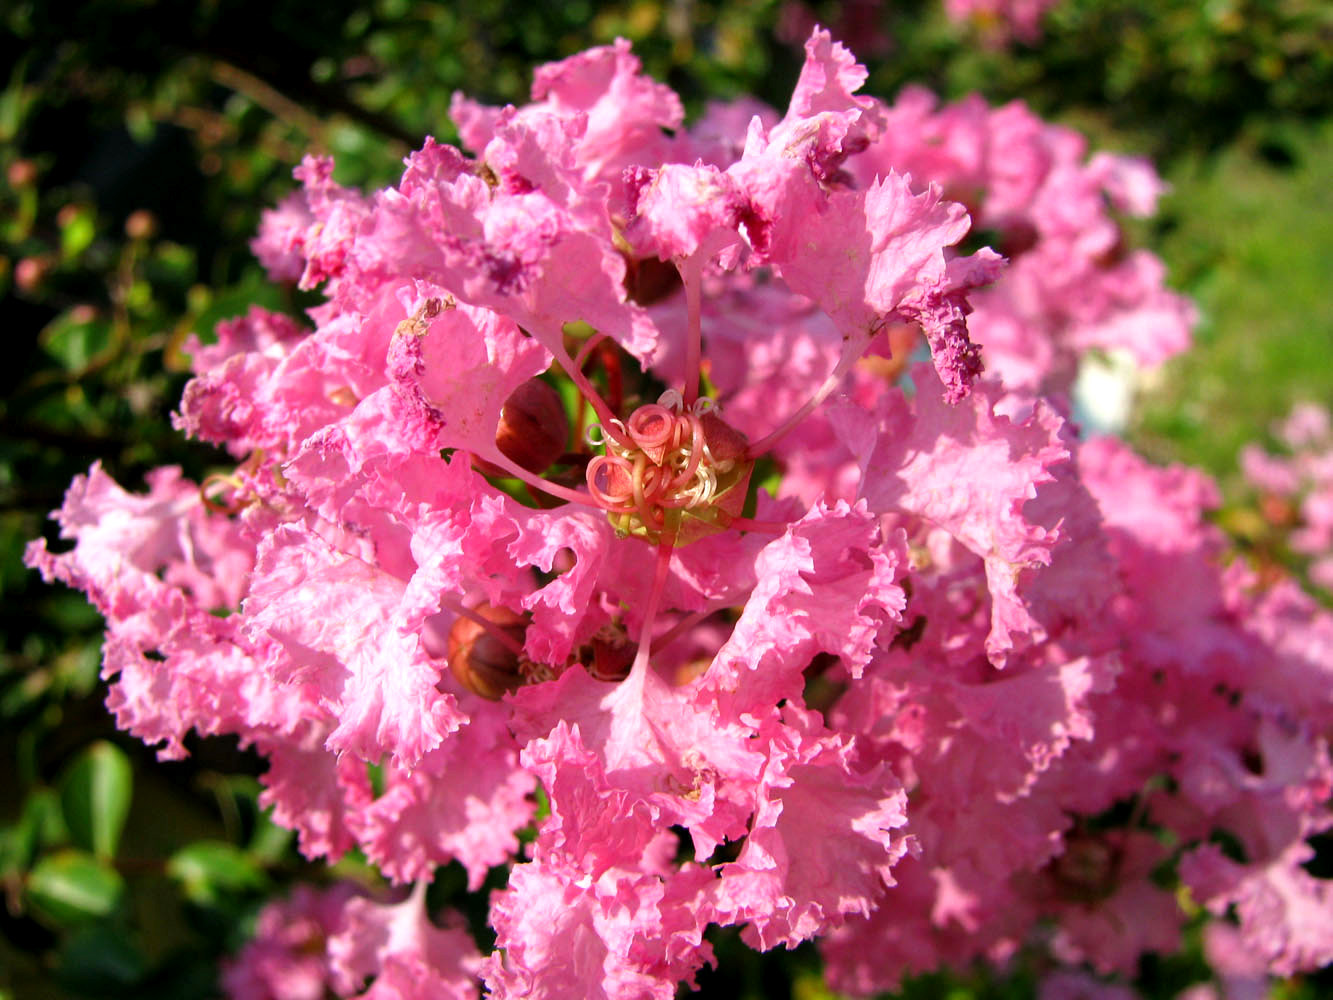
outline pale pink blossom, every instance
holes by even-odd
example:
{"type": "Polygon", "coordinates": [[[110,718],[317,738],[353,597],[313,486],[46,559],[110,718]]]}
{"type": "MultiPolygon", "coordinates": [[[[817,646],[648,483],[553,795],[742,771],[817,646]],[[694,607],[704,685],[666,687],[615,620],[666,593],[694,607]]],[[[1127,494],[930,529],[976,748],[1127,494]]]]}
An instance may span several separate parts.
{"type": "MultiPolygon", "coordinates": [[[[1064,398],[1085,351],[1124,348],[1149,365],[1184,347],[1193,313],[1150,254],[1127,247],[1116,213],[1151,212],[1162,185],[1143,161],[1101,154],[1017,104],[991,110],[978,97],[943,107],[919,89],[889,105],[859,92],[867,73],[826,31],[814,31],[788,108],[715,104],[696,126],[620,41],[539,70],[529,105],[493,110],[456,96],[452,108],[470,155],[427,139],[395,186],[367,195],[335,184],[330,160],[308,158],[296,172],[304,188],[267,219],[255,248],[275,276],[324,293],[303,323],[256,309],[190,344],[194,373],[176,422],[187,433],[228,449],[231,464],[199,485],[159,469],[142,495],[125,492],[97,466],[75,481],[57,518],[67,551],[31,544],[29,565],[87,594],[108,621],[102,666],[117,723],[174,758],[192,733],[232,736],[267,760],[261,801],[310,859],[359,852],[387,882],[413,885],[396,903],[337,890],[272,905],[226,979],[234,996],[475,997],[671,997],[713,958],[709,928],[735,926],[759,950],[821,939],[829,982],[858,996],[893,987],[909,972],[1008,960],[1030,948],[1108,975],[1175,948],[1186,918],[1174,890],[1183,884],[1219,919],[1230,906],[1256,968],[1283,975],[1329,961],[1328,883],[1304,870],[1309,838],[1329,827],[1332,617],[1296,586],[1250,572],[1208,518],[1218,490],[1197,470],[1152,467],[1120,442],[1081,436],[1064,398]],[[437,868],[458,862],[472,890],[508,871],[489,903],[497,949],[483,958],[459,923],[425,904],[437,868]],[[532,468],[505,445],[525,390],[547,394],[544,458],[532,468]],[[996,232],[1003,253],[959,250],[978,230],[996,232]]],[[[1293,459],[1251,458],[1268,485],[1311,482],[1294,542],[1319,557],[1333,533],[1326,421],[1307,409],[1284,429],[1293,459]]],[[[1050,996],[1115,996],[1115,983],[1057,971],[1043,987],[1050,996]]]]}

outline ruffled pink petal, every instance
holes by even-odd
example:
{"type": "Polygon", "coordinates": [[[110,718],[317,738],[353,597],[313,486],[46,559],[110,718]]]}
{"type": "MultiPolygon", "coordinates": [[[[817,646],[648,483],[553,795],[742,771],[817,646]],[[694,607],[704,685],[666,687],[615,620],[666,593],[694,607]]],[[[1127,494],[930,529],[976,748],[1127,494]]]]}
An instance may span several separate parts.
{"type": "Polygon", "coordinates": [[[885,888],[893,884],[890,868],[907,852],[907,842],[900,830],[906,822],[906,794],[885,766],[861,774],[852,767],[850,746],[823,727],[817,714],[789,707],[768,732],[768,759],[758,787],[758,804],[748,837],[735,863],[723,865],[717,901],[721,922],[746,922],[745,938],[755,947],[766,950],[780,943],[789,947],[836,927],[849,914],[869,915],[885,888]]]}

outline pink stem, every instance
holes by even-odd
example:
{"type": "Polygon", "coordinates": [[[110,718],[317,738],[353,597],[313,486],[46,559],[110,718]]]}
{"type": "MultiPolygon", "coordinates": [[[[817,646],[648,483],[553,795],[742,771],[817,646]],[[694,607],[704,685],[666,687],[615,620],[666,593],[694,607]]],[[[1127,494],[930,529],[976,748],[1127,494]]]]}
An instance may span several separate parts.
{"type": "Polygon", "coordinates": [[[506,472],[531,487],[568,502],[583,504],[598,509],[602,509],[595,499],[588,495],[548,481],[530,472],[511,460],[497,449],[494,455],[479,456],[502,468],[506,472]]]}
{"type": "MultiPolygon", "coordinates": [[[[415,908],[424,908],[426,905],[426,894],[430,881],[428,878],[415,883],[409,897],[412,903],[415,908]]],[[[426,918],[430,919],[427,913],[426,918]]]]}
{"type": "Polygon", "coordinates": [[[606,402],[561,345],[558,350],[552,350],[553,356],[593,408],[599,418],[604,434],[625,446],[632,446],[632,442],[628,435],[618,429],[613,422],[617,418],[606,402]]]}
{"type": "Polygon", "coordinates": [[[656,653],[667,647],[684,633],[714,613],[716,609],[706,609],[692,613],[684,617],[665,633],[651,642],[651,652],[656,653]]]}
{"type": "Polygon", "coordinates": [[[459,600],[448,594],[443,594],[440,600],[441,606],[471,621],[480,626],[489,634],[516,655],[521,656],[525,653],[523,645],[513,636],[497,625],[463,605],[459,600]]]}
{"type": "Polygon", "coordinates": [[[682,396],[686,410],[692,407],[698,397],[701,372],[701,301],[702,263],[693,257],[677,267],[685,287],[689,328],[688,332],[682,396]]]}
{"type": "Polygon", "coordinates": [[[645,610],[643,625],[640,633],[639,646],[631,670],[631,674],[646,670],[652,644],[652,631],[661,597],[664,591],[672,552],[674,548],[674,537],[664,537],[658,544],[657,562],[652,585],[645,610]]]}
{"type": "Polygon", "coordinates": [[[592,352],[608,335],[601,332],[595,332],[583,345],[574,359],[574,365],[581,370],[583,366],[592,352]]]}
{"type": "Polygon", "coordinates": [[[855,341],[847,341],[838,362],[817,391],[800,409],[786,419],[773,431],[747,449],[747,457],[752,460],[762,456],[773,447],[831,394],[862,354],[870,339],[863,337],[855,341]]]}

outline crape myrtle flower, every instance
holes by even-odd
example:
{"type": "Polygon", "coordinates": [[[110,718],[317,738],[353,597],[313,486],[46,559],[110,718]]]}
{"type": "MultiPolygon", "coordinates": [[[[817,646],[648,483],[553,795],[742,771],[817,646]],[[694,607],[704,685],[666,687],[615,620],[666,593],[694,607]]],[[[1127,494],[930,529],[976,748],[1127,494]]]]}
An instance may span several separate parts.
{"type": "Polygon", "coordinates": [[[1030,45],[1036,43],[1041,38],[1041,22],[1046,12],[1057,4],[1060,0],[945,0],[944,5],[947,15],[956,22],[973,21],[996,41],[1005,42],[1016,40],[1030,45]]]}
{"type": "Polygon", "coordinates": [[[1260,491],[1260,511],[1266,523],[1285,535],[1284,540],[1294,552],[1309,559],[1307,572],[1311,582],[1326,590],[1333,590],[1333,431],[1328,410],[1314,404],[1305,403],[1294,406],[1287,418],[1274,431],[1286,454],[1271,454],[1256,444],[1248,445],[1241,453],[1241,468],[1250,484],[1260,491]]]}
{"type": "Polygon", "coordinates": [[[733,925],[759,950],[820,938],[831,982],[854,994],[890,988],[904,972],[1009,955],[1040,938],[1058,960],[1124,974],[1143,952],[1173,949],[1186,915],[1154,878],[1173,864],[1203,906],[1235,913],[1247,947],[1280,973],[1324,961],[1327,930],[1308,921],[1326,887],[1302,871],[1306,838],[1327,826],[1330,620],[1292,585],[1268,589],[1233,565],[1204,517],[1213,487],[1190,469],[1152,469],[1115,441],[1085,440],[1063,415],[1071,370],[1088,347],[1125,346],[1154,361],[1180,348],[1190,310],[1162,288],[1156,259],[1122,250],[1113,211],[1148,212],[1160,185],[1144,163],[1093,156],[1016,105],[994,112],[973,101],[942,110],[916,92],[891,107],[858,92],[866,72],[818,29],[785,115],[747,101],[714,107],[688,128],[677,96],[645,75],[624,41],[540,68],[523,108],[452,103],[466,152],[426,140],[395,187],[366,195],[335,183],[331,161],[309,157],[296,172],[303,187],[266,218],[253,248],[274,276],[324,293],[305,323],[255,308],[192,345],[194,372],[176,421],[186,433],[225,448],[237,464],[197,485],[158,469],[143,496],[124,492],[97,466],[74,483],[58,516],[68,552],[32,543],[29,564],[86,593],[108,620],[103,669],[118,724],[177,758],[188,732],[234,735],[269,760],[262,799],[311,859],[360,850],[388,882],[414,888],[400,903],[334,891],[285,903],[305,929],[243,951],[226,978],[234,996],[281,979],[344,996],[671,997],[713,958],[707,928],[733,925]],[[481,958],[446,915],[426,913],[424,889],[439,866],[458,861],[475,891],[498,865],[509,880],[489,901],[497,947],[481,958]],[[1208,837],[1223,828],[1244,846],[1244,857],[1215,858],[1208,837]],[[981,247],[983,230],[999,235],[1014,264],[981,247]]]}

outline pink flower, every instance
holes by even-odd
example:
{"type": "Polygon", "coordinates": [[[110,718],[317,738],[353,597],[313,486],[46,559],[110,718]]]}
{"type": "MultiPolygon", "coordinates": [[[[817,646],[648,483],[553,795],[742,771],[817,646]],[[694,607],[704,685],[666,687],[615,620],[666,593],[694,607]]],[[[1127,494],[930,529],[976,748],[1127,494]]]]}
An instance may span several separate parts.
{"type": "Polygon", "coordinates": [[[970,19],[977,21],[981,26],[995,30],[1003,38],[1011,35],[1015,38],[1030,44],[1039,39],[1041,17],[1059,0],[945,0],[945,8],[950,17],[956,21],[970,19]]]}
{"type": "Polygon", "coordinates": [[[222,983],[232,1000],[323,1000],[333,975],[326,952],[327,941],[343,923],[345,906],[358,895],[351,883],[338,883],[325,890],[316,890],[308,886],[298,886],[289,899],[269,903],[258,916],[254,938],[223,968],[222,983]]]}
{"type": "MultiPolygon", "coordinates": [[[[1173,868],[1215,912],[1234,904],[1248,948],[1282,974],[1327,961],[1326,884],[1302,870],[1306,838],[1328,826],[1331,618],[1291,583],[1261,587],[1206,519],[1217,489],[1194,470],[1150,467],[1119,442],[1083,438],[1061,414],[1081,354],[1123,347],[1150,364],[1184,347],[1192,308],[1165,289],[1157,259],[1126,248],[1113,211],[1149,212],[1161,185],[1143,162],[1087,154],[1083,139],[1026,111],[906,92],[893,108],[859,92],[866,70],[818,29],[785,114],[740,101],[686,127],[679,101],[618,42],[539,70],[528,106],[491,110],[456,96],[453,109],[471,157],[427,139],[396,185],[368,196],[334,184],[329,160],[307,159],[297,171],[304,189],[267,220],[255,247],[277,277],[324,290],[306,325],[256,309],[198,342],[178,426],[229,450],[237,465],[197,485],[158,469],[143,496],[124,492],[97,466],[74,483],[58,517],[69,551],[32,543],[27,560],[47,577],[83,589],[108,619],[103,668],[118,723],[174,757],[189,732],[233,735],[268,759],[262,801],[312,859],[358,850],[389,882],[414,886],[400,902],[305,894],[273,907],[227,979],[236,995],[476,996],[479,979],[494,996],[669,998],[713,958],[709,928],[734,926],[759,950],[823,937],[830,981],[857,994],[893,987],[906,971],[1005,959],[1027,945],[1102,971],[1133,969],[1142,954],[1175,948],[1184,915],[1155,879],[1173,868]],[[483,959],[459,925],[426,909],[426,883],[456,860],[474,891],[499,867],[509,879],[489,900],[497,950],[483,959]],[[1006,254],[959,251],[975,224],[999,232],[1006,254]],[[1220,830],[1242,846],[1244,862],[1223,858],[1207,841],[1220,830]]],[[[1333,525],[1321,486],[1302,498],[1303,544],[1323,545],[1333,525]]],[[[1100,980],[1055,975],[1050,995],[1115,995],[1100,980]]],[[[1319,455],[1275,463],[1293,481],[1330,479],[1319,455]]],[[[1286,428],[1294,448],[1326,433],[1309,411],[1286,428]]]]}
{"type": "Polygon", "coordinates": [[[403,902],[381,905],[361,896],[346,903],[340,928],[328,941],[327,952],[333,987],[339,996],[373,1000],[474,1000],[479,994],[475,983],[481,960],[471,939],[458,920],[443,928],[433,924],[424,908],[426,882],[421,882],[403,902]],[[362,992],[361,985],[372,976],[371,986],[362,992]]]}

